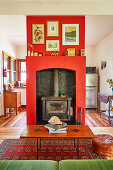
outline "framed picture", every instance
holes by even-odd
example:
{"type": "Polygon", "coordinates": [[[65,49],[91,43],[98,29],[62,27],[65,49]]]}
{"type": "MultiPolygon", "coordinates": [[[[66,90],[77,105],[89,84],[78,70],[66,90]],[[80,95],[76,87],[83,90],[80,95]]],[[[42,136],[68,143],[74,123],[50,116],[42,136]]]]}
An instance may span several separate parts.
{"type": "Polygon", "coordinates": [[[62,45],[79,45],[79,24],[62,24],[62,45]]]}
{"type": "Polygon", "coordinates": [[[32,24],[32,43],[35,44],[44,44],[44,24],[32,24]]]}
{"type": "Polygon", "coordinates": [[[47,37],[58,37],[59,35],[59,21],[47,21],[47,37]]]}
{"type": "Polygon", "coordinates": [[[59,44],[59,40],[46,40],[46,51],[59,51],[60,45],[59,44]]]}

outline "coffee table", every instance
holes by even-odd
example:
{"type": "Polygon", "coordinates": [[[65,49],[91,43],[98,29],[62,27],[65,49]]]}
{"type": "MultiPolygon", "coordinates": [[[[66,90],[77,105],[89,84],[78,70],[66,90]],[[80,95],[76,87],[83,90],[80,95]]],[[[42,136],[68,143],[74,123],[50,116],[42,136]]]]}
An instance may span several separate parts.
{"type": "Polygon", "coordinates": [[[75,147],[75,139],[77,139],[77,144],[76,148],[77,152],[77,159],[79,159],[79,139],[83,139],[82,138],[86,139],[90,139],[94,137],[95,137],[93,133],[88,126],[84,125],[68,125],[67,133],[49,133],[48,129],[43,126],[45,125],[28,125],[22,133],[20,137],[21,138],[36,138],[37,140],[37,158],[38,160],[38,146],[40,146],[41,149],[41,138],[42,139],[47,139],[45,138],[54,139],[64,139],[62,138],[69,139],[74,139],[74,149],[75,147]],[[38,140],[39,139],[40,139],[39,141],[38,140]],[[39,142],[39,144],[38,143],[39,142]]]}

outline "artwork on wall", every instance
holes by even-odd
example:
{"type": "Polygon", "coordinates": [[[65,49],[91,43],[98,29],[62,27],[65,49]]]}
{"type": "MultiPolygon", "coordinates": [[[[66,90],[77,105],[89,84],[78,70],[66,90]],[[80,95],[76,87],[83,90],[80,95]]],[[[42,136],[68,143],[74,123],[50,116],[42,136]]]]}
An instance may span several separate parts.
{"type": "Polygon", "coordinates": [[[46,40],[46,51],[59,51],[60,47],[59,42],[59,40],[46,40]]]}
{"type": "Polygon", "coordinates": [[[59,21],[47,21],[47,37],[58,37],[59,35],[59,21]]]}
{"type": "Polygon", "coordinates": [[[62,24],[62,45],[79,45],[79,24],[62,24]]]}
{"type": "Polygon", "coordinates": [[[32,43],[35,44],[44,44],[44,24],[32,24],[32,43]]]}

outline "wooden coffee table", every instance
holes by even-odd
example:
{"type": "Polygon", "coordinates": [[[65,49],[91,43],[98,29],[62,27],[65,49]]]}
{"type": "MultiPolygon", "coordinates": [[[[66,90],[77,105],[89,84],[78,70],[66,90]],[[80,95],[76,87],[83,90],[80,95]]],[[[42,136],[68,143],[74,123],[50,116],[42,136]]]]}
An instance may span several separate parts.
{"type": "Polygon", "coordinates": [[[41,139],[47,139],[45,138],[54,139],[61,139],[65,138],[66,139],[74,139],[74,149],[75,147],[75,139],[77,139],[77,144],[76,148],[77,152],[77,159],[79,159],[79,139],[83,138],[86,139],[90,139],[94,137],[95,137],[93,133],[88,126],[82,125],[68,125],[67,133],[49,133],[48,129],[43,126],[45,125],[30,125],[28,126],[27,126],[21,135],[20,138],[37,138],[37,158],[38,160],[38,147],[40,145],[40,149],[41,148],[41,139]],[[38,141],[39,143],[39,145],[38,146],[38,141]],[[38,140],[39,139],[40,139],[39,141],[38,140]]]}

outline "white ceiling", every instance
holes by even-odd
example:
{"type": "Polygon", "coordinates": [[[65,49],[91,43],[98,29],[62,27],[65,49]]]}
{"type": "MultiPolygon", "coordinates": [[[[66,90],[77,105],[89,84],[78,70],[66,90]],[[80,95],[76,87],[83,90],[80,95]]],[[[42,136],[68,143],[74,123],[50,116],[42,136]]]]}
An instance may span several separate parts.
{"type": "Polygon", "coordinates": [[[0,15],[59,15],[57,14],[62,15],[113,15],[113,0],[0,0],[0,15]]]}
{"type": "Polygon", "coordinates": [[[113,15],[111,16],[86,16],[85,23],[85,40],[86,46],[96,46],[97,42],[98,43],[106,37],[109,33],[113,31],[113,15]]]}
{"type": "Polygon", "coordinates": [[[68,1],[73,2],[71,1],[76,2],[113,2],[113,0],[0,0],[0,2],[5,2],[3,1],[10,2],[15,2],[13,1],[20,2],[30,2],[28,1],[35,2],[42,2],[40,1],[45,2],[49,2],[53,1],[54,2],[58,1],[63,2],[68,1]]]}
{"type": "MultiPolygon", "coordinates": [[[[0,23],[3,23],[1,24],[0,25],[0,36],[3,36],[16,46],[24,46],[27,44],[26,41],[26,16],[20,15],[0,15],[0,23]]],[[[113,16],[86,16],[85,19],[85,42],[86,46],[94,46],[102,40],[106,36],[112,31],[113,31],[113,16]]]]}
{"type": "Polygon", "coordinates": [[[26,16],[18,15],[0,15],[0,36],[1,36],[6,39],[10,41],[16,46],[22,46],[24,45],[25,47],[26,43],[26,16]]]}

